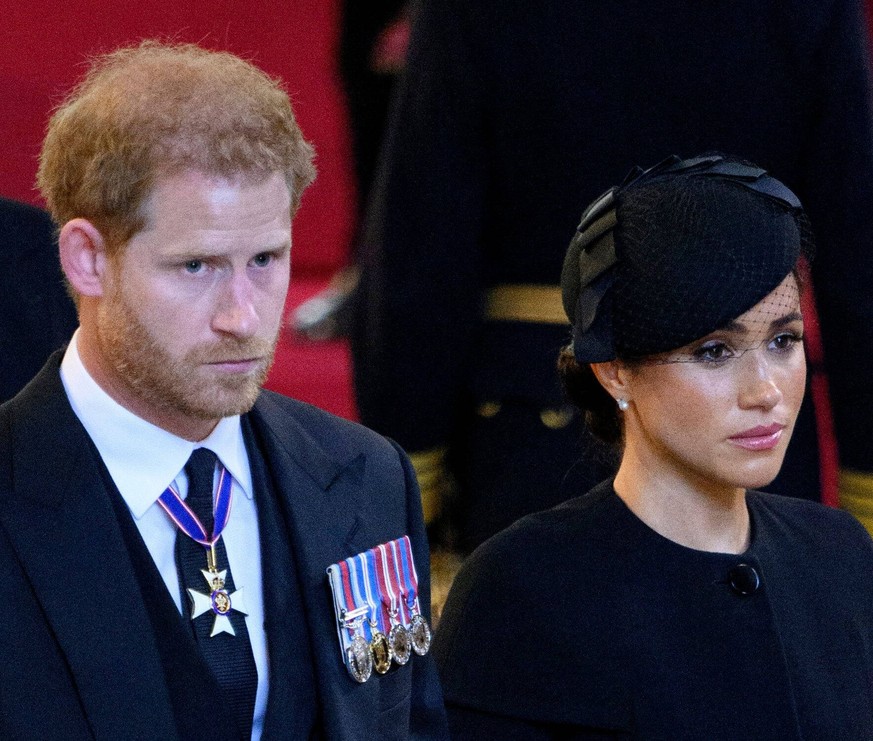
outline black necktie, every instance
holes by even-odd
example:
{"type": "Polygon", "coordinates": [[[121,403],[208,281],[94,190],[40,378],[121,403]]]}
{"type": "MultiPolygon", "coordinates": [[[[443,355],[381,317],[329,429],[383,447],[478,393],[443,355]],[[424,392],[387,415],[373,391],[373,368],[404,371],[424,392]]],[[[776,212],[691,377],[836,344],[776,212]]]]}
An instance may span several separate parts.
{"type": "MultiPolygon", "coordinates": [[[[224,693],[230,707],[223,710],[233,716],[244,738],[250,738],[257,686],[257,673],[251,646],[243,615],[233,609],[227,614],[236,635],[223,632],[211,637],[215,616],[211,610],[190,621],[191,601],[187,589],[207,594],[212,590],[202,572],[207,566],[207,549],[179,529],[176,540],[176,558],[186,619],[191,623],[194,636],[202,653],[224,693]]],[[[211,537],[213,528],[213,481],[217,456],[209,449],[199,448],[193,452],[185,467],[189,485],[186,502],[211,537]]],[[[231,596],[235,590],[223,540],[219,539],[215,547],[216,557],[216,568],[220,571],[226,570],[224,589],[231,596]]],[[[209,729],[204,729],[204,736],[209,735],[209,729]]]]}

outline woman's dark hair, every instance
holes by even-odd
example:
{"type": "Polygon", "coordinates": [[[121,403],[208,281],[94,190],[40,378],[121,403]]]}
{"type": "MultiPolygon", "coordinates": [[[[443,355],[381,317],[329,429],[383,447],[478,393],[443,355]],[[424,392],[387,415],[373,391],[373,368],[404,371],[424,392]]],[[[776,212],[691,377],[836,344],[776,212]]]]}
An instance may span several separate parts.
{"type": "Polygon", "coordinates": [[[616,402],[600,383],[588,363],[581,364],[576,360],[571,345],[561,349],[558,360],[558,368],[565,394],[570,402],[582,411],[586,425],[597,438],[612,446],[620,446],[623,435],[623,428],[616,402]]]}

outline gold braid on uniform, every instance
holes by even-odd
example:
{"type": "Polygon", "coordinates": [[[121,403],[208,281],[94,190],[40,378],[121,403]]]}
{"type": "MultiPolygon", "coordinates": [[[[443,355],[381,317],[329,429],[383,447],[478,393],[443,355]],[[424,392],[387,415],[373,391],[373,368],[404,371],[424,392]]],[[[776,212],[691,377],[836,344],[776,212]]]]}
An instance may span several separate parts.
{"type": "Polygon", "coordinates": [[[845,469],[840,470],[839,490],[840,506],[855,516],[873,536],[873,474],[845,469]]]}
{"type": "Polygon", "coordinates": [[[447,447],[439,447],[423,451],[410,453],[409,458],[415,470],[421,493],[421,497],[424,520],[427,525],[434,522],[441,512],[443,500],[447,492],[449,479],[445,461],[447,452],[447,447]]]}

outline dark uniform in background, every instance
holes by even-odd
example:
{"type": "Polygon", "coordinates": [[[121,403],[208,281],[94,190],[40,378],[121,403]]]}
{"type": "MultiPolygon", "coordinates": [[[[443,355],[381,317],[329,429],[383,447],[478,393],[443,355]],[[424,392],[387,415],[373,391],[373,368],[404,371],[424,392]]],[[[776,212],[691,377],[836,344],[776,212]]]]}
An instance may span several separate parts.
{"type": "Polygon", "coordinates": [[[35,207],[0,198],[0,403],[11,398],[37,373],[51,353],[68,341],[77,325],[75,308],[64,287],[51,220],[45,212],[35,207]]]}
{"type": "Polygon", "coordinates": [[[350,119],[350,131],[354,157],[355,172],[361,204],[365,203],[376,166],[379,150],[383,136],[395,75],[373,68],[374,46],[380,34],[401,12],[407,0],[345,0],[341,6],[339,63],[350,119]]]}
{"type": "MultiPolygon", "coordinates": [[[[873,491],[873,435],[868,434],[873,408],[873,142],[864,28],[856,0],[813,3],[740,0],[730,3],[479,0],[423,0],[413,33],[405,81],[396,102],[381,177],[368,219],[354,350],[357,393],[363,422],[398,441],[413,454],[424,490],[439,492],[447,465],[458,484],[463,546],[468,548],[523,514],[586,490],[609,469],[590,452],[580,424],[565,407],[554,369],[556,354],[570,338],[556,289],[564,253],[576,223],[571,216],[635,165],[650,166],[667,156],[719,150],[758,162],[798,193],[812,221],[820,249],[813,269],[843,468],[852,470],[843,482],[873,491]],[[571,481],[564,474],[581,457],[571,481]]],[[[814,424],[809,408],[805,409],[776,489],[819,498],[814,424]]],[[[425,511],[435,515],[438,500],[425,499],[425,511]]]]}

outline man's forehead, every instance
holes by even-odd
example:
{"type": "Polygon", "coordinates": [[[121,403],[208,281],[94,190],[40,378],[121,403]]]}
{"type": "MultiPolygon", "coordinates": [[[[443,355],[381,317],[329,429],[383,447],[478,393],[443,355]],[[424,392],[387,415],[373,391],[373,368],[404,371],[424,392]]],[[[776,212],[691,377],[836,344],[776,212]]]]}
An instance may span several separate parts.
{"type": "Polygon", "coordinates": [[[163,215],[177,211],[208,217],[212,216],[219,217],[229,208],[248,204],[254,208],[280,205],[290,213],[291,192],[283,174],[279,172],[261,173],[240,172],[232,176],[208,173],[192,169],[185,169],[158,175],[142,206],[142,215],[147,228],[154,225],[154,220],[159,211],[163,215]],[[264,203],[262,197],[265,193],[270,195],[269,203],[264,203]]]}

